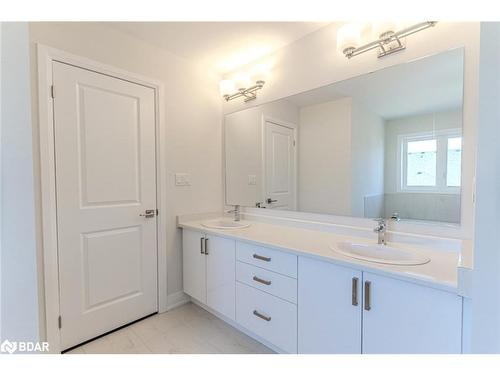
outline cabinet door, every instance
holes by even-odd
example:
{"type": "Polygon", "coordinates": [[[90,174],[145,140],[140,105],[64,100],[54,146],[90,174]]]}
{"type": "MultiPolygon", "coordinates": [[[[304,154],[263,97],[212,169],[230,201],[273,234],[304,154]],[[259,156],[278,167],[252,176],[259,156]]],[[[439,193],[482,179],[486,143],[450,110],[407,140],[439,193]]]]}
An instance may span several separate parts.
{"type": "Polygon", "coordinates": [[[363,315],[363,353],[395,354],[400,353],[418,354],[423,353],[461,353],[461,345],[462,298],[454,294],[408,282],[380,276],[364,272],[364,281],[365,295],[363,315]],[[367,291],[365,283],[370,283],[367,291]]]}
{"type": "Polygon", "coordinates": [[[204,253],[204,233],[183,229],[183,282],[184,292],[195,299],[203,303],[206,303],[207,290],[206,287],[206,256],[204,253]]]}
{"type": "Polygon", "coordinates": [[[219,237],[211,236],[206,236],[207,286],[207,305],[214,310],[233,320],[235,319],[235,241],[219,237]]]}
{"type": "Polygon", "coordinates": [[[328,262],[299,257],[298,272],[298,352],[303,353],[333,354],[338,353],[361,353],[361,307],[362,303],[361,292],[362,272],[343,267],[334,265],[328,262]]]}

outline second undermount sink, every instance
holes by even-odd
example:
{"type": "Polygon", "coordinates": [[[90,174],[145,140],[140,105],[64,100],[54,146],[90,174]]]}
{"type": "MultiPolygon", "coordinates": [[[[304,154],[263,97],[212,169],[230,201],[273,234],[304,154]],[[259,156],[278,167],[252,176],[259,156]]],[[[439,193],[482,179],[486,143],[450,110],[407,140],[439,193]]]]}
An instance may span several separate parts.
{"type": "Polygon", "coordinates": [[[217,229],[239,229],[246,228],[250,226],[250,223],[242,221],[236,221],[228,219],[213,219],[215,220],[210,220],[202,223],[203,226],[208,228],[217,229]]]}
{"type": "Polygon", "coordinates": [[[340,242],[332,246],[332,250],[340,254],[353,258],[376,263],[398,265],[415,266],[425,264],[430,262],[430,258],[405,249],[402,249],[385,245],[355,243],[346,241],[344,242],[340,242]]]}

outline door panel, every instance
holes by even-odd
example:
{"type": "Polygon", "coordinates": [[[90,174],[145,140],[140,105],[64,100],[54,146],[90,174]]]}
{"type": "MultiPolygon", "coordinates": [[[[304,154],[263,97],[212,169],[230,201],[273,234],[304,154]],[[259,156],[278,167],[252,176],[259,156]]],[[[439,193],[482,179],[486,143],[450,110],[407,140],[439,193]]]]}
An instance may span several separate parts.
{"type": "Polygon", "coordinates": [[[362,301],[361,290],[362,272],[335,265],[328,262],[299,257],[298,310],[298,349],[300,354],[361,354],[361,307],[362,301]],[[357,278],[357,306],[353,305],[353,278],[357,278]]]}
{"type": "Polygon", "coordinates": [[[206,276],[207,272],[206,267],[206,256],[204,252],[204,241],[205,237],[203,233],[183,229],[183,288],[185,293],[197,300],[206,304],[207,298],[206,276]]]}
{"type": "Polygon", "coordinates": [[[139,216],[147,209],[156,209],[155,130],[154,90],[143,86],[62,63],[53,62],[53,78],[57,93],[54,103],[55,150],[61,315],[62,319],[61,340],[63,349],[73,346],[132,321],[157,311],[157,274],[156,219],[139,216]]]}
{"type": "Polygon", "coordinates": [[[235,241],[219,237],[211,236],[207,236],[206,248],[207,258],[207,305],[216,311],[233,320],[235,319],[235,241]]]}
{"type": "Polygon", "coordinates": [[[461,344],[462,298],[454,294],[410,283],[365,272],[363,276],[365,282],[370,282],[370,310],[363,310],[363,353],[374,354],[420,354],[461,353],[461,344]]]}
{"type": "Polygon", "coordinates": [[[266,207],[285,209],[295,209],[295,157],[294,130],[290,128],[267,121],[265,124],[265,165],[266,185],[266,207]],[[267,199],[271,199],[271,203],[267,203],[267,199]]]}

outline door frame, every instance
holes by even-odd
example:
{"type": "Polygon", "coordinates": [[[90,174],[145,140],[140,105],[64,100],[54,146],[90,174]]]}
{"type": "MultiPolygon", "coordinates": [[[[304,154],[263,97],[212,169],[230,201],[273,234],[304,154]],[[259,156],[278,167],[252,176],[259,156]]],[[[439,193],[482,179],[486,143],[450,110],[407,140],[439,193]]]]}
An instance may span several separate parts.
{"type": "Polygon", "coordinates": [[[298,205],[298,157],[298,147],[299,143],[298,134],[298,125],[290,122],[275,118],[265,114],[263,114],[261,120],[261,151],[262,175],[261,177],[263,182],[262,185],[262,197],[264,197],[264,204],[266,199],[267,191],[266,164],[266,122],[269,122],[279,126],[285,127],[293,130],[293,135],[295,143],[294,150],[294,171],[293,169],[294,177],[293,185],[294,193],[294,197],[293,202],[294,206],[294,210],[296,210],[298,205]]]}
{"type": "Polygon", "coordinates": [[[45,317],[46,339],[49,343],[50,352],[57,353],[61,351],[58,321],[60,312],[57,227],[56,190],[54,127],[51,88],[53,80],[52,63],[56,61],[152,88],[155,93],[156,190],[157,207],[159,211],[157,218],[157,296],[158,311],[163,312],[167,310],[167,265],[166,242],[166,192],[167,172],[165,167],[166,159],[166,132],[163,109],[164,91],[164,86],[161,81],[149,78],[63,51],[37,43],[38,85],[39,142],[40,152],[41,214],[43,239],[42,244],[44,296],[41,300],[41,308],[45,308],[45,317]]]}

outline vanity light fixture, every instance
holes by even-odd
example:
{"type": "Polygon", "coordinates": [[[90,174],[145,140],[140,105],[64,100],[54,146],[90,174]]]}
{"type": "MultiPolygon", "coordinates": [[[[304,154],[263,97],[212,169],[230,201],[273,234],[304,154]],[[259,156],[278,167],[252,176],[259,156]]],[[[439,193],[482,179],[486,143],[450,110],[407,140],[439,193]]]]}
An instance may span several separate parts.
{"type": "Polygon", "coordinates": [[[338,31],[337,44],[344,54],[348,59],[379,47],[378,58],[383,57],[388,55],[406,49],[405,43],[402,39],[408,36],[436,25],[437,21],[427,21],[410,26],[398,31],[394,31],[394,23],[384,29],[379,27],[378,35],[378,39],[363,45],[357,47],[357,43],[361,38],[361,30],[350,24],[344,26],[338,31]]]}
{"type": "Polygon", "coordinates": [[[265,81],[261,80],[257,80],[254,85],[248,84],[249,80],[240,80],[236,79],[237,83],[240,83],[237,88],[233,80],[224,80],[220,82],[220,88],[221,94],[226,101],[229,101],[240,97],[244,97],[244,101],[247,102],[256,99],[257,95],[256,92],[264,87],[265,81]],[[244,81],[247,84],[243,84],[244,81]]]}

